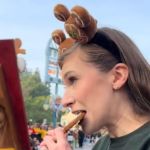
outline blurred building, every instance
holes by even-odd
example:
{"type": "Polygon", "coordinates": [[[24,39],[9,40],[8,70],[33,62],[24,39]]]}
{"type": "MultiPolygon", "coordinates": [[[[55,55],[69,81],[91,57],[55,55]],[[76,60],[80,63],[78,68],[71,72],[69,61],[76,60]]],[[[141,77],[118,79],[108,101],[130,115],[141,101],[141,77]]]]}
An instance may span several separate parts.
{"type": "Polygon", "coordinates": [[[60,70],[57,62],[58,60],[58,48],[56,44],[54,43],[52,39],[49,39],[46,49],[46,60],[45,77],[45,83],[50,86],[51,95],[56,95],[54,96],[61,95],[63,94],[59,91],[63,89],[62,80],[61,81],[60,70]]]}
{"type": "Polygon", "coordinates": [[[46,60],[45,77],[45,82],[50,88],[50,93],[51,97],[50,108],[52,111],[52,119],[53,127],[56,127],[57,123],[59,117],[58,117],[61,112],[61,104],[57,105],[59,104],[56,102],[57,97],[63,95],[63,87],[61,78],[60,74],[60,70],[57,62],[58,60],[58,48],[56,44],[54,43],[52,39],[49,39],[46,48],[46,60]]]}

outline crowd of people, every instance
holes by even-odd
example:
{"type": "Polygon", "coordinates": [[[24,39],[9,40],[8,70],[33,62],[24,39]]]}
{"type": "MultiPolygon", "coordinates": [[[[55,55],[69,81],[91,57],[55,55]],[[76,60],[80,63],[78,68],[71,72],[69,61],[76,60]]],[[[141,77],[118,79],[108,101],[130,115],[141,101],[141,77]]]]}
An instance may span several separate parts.
{"type": "Polygon", "coordinates": [[[37,123],[32,124],[28,123],[28,130],[29,138],[31,149],[32,150],[39,150],[39,146],[41,142],[46,134],[48,129],[50,129],[50,126],[46,125],[44,125],[37,123]]]}
{"type": "MultiPolygon", "coordinates": [[[[72,148],[73,149],[78,148],[82,148],[85,143],[91,143],[91,144],[95,143],[100,136],[101,135],[100,132],[95,134],[89,135],[85,135],[81,128],[78,127],[71,130],[67,133],[67,139],[70,144],[72,148]]],[[[29,141],[30,141],[31,150],[40,150],[40,144],[42,141],[44,137],[47,133],[47,131],[53,128],[51,125],[45,125],[37,123],[33,123],[35,124],[28,124],[29,141]]],[[[59,124],[58,126],[60,126],[59,124]]]]}

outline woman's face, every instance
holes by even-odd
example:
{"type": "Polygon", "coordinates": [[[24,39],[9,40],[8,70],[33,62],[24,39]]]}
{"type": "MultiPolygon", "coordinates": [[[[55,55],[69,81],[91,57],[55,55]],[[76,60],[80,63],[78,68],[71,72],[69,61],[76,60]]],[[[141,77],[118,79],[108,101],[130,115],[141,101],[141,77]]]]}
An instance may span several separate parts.
{"type": "Polygon", "coordinates": [[[98,130],[105,124],[108,119],[109,115],[111,111],[111,107],[113,107],[112,90],[112,80],[111,71],[107,73],[102,72],[97,69],[94,65],[86,62],[81,59],[86,56],[80,51],[76,51],[68,56],[65,60],[62,69],[62,76],[65,86],[65,91],[64,96],[62,100],[62,105],[71,107],[73,113],[79,110],[85,110],[86,114],[82,122],[81,121],[81,125],[84,131],[85,132],[89,134],[98,130]]]}

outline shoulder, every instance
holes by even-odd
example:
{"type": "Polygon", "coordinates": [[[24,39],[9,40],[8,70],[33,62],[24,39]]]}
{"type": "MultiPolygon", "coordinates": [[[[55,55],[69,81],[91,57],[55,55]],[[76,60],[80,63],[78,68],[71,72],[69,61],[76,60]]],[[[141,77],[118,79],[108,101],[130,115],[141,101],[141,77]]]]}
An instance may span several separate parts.
{"type": "Polygon", "coordinates": [[[141,141],[139,141],[141,146],[141,150],[150,150],[150,133],[146,136],[142,138],[144,139],[141,139],[141,141]]]}
{"type": "Polygon", "coordinates": [[[96,143],[92,150],[106,149],[108,147],[110,143],[110,139],[108,135],[107,135],[100,137],[100,138],[96,143]],[[105,147],[106,147],[106,148],[105,149],[105,147]]]}

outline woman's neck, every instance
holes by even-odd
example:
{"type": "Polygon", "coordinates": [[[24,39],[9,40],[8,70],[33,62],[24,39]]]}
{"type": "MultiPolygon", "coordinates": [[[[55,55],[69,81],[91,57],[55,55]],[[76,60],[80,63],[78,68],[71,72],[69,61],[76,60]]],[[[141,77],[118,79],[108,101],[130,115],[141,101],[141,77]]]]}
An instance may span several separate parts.
{"type": "Polygon", "coordinates": [[[114,104],[111,110],[110,115],[108,121],[109,119],[107,126],[106,126],[111,137],[120,137],[128,134],[134,131],[139,128],[147,122],[150,121],[150,116],[148,115],[139,115],[135,110],[133,107],[133,105],[131,102],[131,100],[124,90],[119,90],[121,91],[116,92],[114,96],[113,97],[114,104]]]}
{"type": "Polygon", "coordinates": [[[145,116],[141,116],[134,113],[123,113],[117,121],[112,124],[108,126],[109,135],[114,138],[115,137],[120,137],[128,134],[134,131],[142,126],[147,122],[150,121],[150,117],[145,116]]]}

